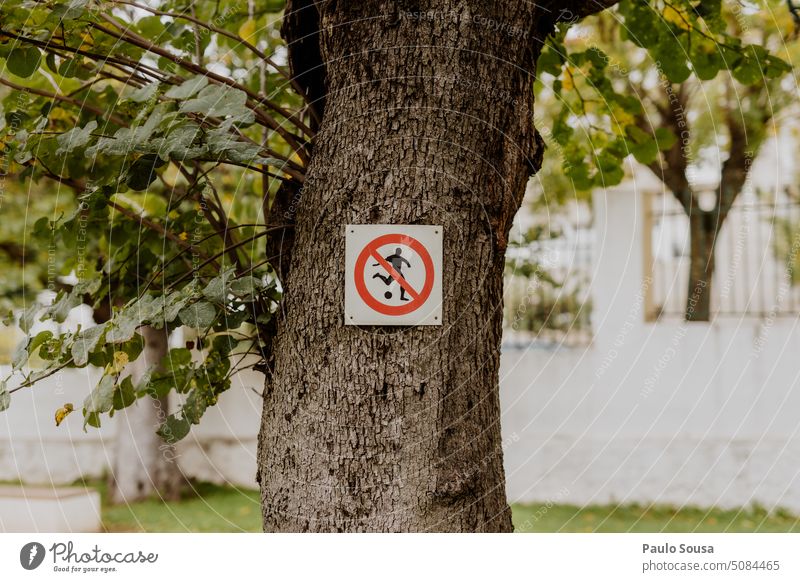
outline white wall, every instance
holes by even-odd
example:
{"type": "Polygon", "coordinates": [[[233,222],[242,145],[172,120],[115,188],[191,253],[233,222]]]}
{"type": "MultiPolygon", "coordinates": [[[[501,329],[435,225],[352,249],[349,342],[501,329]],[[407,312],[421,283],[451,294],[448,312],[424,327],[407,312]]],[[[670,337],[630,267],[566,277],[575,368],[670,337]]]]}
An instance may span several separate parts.
{"type": "MultiPolygon", "coordinates": [[[[13,395],[11,408],[0,415],[0,481],[21,481],[34,484],[68,484],[82,476],[98,478],[104,475],[112,460],[115,419],[103,417],[101,430],[90,427],[83,431],[82,403],[99,376],[96,369],[64,371],[40,382],[32,388],[20,390],[13,395]],[[58,428],[55,424],[54,412],[66,402],[72,403],[76,409],[58,428]]],[[[219,405],[208,410],[203,419],[179,445],[177,460],[186,474],[200,479],[217,482],[225,481],[244,486],[255,486],[255,447],[261,408],[261,398],[254,391],[263,389],[263,376],[251,371],[238,374],[233,380],[231,389],[222,395],[219,405]]],[[[0,373],[4,378],[9,372],[8,366],[1,366],[0,373]]]]}
{"type": "Polygon", "coordinates": [[[644,302],[641,201],[632,188],[622,188],[596,196],[598,254],[593,281],[595,339],[589,347],[548,350],[534,346],[503,351],[501,377],[505,450],[509,496],[516,501],[599,503],[635,501],[729,507],[758,503],[768,507],[783,506],[800,512],[800,436],[797,412],[800,408],[800,320],[719,319],[712,324],[675,322],[643,323],[644,302]]]}
{"type": "MultiPolygon", "coordinates": [[[[105,448],[113,432],[106,427],[100,430],[89,427],[84,434],[82,426],[81,404],[88,393],[88,388],[97,378],[96,371],[86,370],[71,370],[56,374],[31,388],[18,391],[12,395],[11,408],[0,414],[0,480],[21,480],[32,483],[41,484],[70,482],[85,474],[94,476],[100,474],[107,463],[105,448]],[[77,410],[66,419],[59,428],[55,426],[54,415],[56,409],[68,402],[73,403],[77,410]]],[[[4,379],[9,373],[9,366],[1,366],[0,373],[4,379]]]]}

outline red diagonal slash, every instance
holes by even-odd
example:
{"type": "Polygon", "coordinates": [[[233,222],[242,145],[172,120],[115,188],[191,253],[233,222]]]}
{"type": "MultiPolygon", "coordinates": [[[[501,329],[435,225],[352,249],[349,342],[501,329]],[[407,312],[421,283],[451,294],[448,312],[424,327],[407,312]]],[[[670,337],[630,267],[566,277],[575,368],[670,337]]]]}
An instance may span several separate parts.
{"type": "Polygon", "coordinates": [[[378,254],[376,248],[372,247],[370,251],[371,256],[384,268],[403,289],[411,295],[412,299],[416,301],[419,297],[419,295],[405,279],[394,267],[378,254]]]}

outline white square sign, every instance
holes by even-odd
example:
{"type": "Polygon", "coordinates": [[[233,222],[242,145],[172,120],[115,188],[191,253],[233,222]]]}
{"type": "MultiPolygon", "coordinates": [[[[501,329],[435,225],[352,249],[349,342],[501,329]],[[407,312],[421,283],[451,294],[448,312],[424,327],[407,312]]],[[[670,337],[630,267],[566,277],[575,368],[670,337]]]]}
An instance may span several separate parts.
{"type": "Polygon", "coordinates": [[[442,227],[433,225],[348,225],[346,230],[345,285],[345,321],[347,325],[442,325],[442,227]]]}

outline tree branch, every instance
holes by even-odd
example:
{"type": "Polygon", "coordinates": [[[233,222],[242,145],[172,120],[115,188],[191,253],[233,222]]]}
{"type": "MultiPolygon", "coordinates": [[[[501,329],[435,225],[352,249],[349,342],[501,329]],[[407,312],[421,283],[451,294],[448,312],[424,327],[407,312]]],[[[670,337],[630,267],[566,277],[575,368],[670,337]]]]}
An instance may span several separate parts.
{"type": "Polygon", "coordinates": [[[306,97],[302,88],[294,78],[262,51],[246,40],[241,38],[226,30],[218,27],[209,22],[205,22],[197,18],[193,15],[188,15],[184,13],[178,13],[159,10],[136,2],[125,0],[113,0],[117,3],[132,6],[143,10],[155,15],[187,20],[200,27],[238,42],[270,66],[292,85],[300,96],[305,99],[306,97]]]}
{"type": "MultiPolygon", "coordinates": [[[[643,101],[649,101],[660,117],[660,124],[670,130],[676,137],[676,141],[670,149],[661,152],[656,160],[647,166],[650,170],[672,193],[687,214],[697,212],[699,208],[694,198],[688,178],[688,169],[689,161],[687,157],[686,143],[690,135],[687,112],[688,98],[688,90],[685,83],[679,85],[676,92],[671,84],[665,86],[666,101],[650,99],[646,90],[639,92],[643,101]]],[[[653,137],[655,129],[645,113],[637,116],[635,125],[653,137]]]]}
{"type": "MultiPolygon", "coordinates": [[[[102,19],[115,27],[121,32],[117,33],[97,23],[91,23],[92,27],[116,39],[127,43],[162,57],[193,73],[202,75],[221,84],[243,91],[254,102],[260,105],[265,105],[283,116],[299,129],[309,136],[313,136],[314,132],[293,114],[262,96],[256,94],[246,87],[226,77],[217,74],[197,64],[176,55],[156,45],[131,31],[107,15],[101,14],[102,19]]],[[[289,132],[273,118],[257,108],[252,108],[257,116],[272,129],[276,131],[300,153],[303,149],[299,141],[299,136],[294,135],[289,132]]]]}
{"type": "Polygon", "coordinates": [[[0,77],[0,84],[1,84],[16,90],[33,94],[71,104],[76,107],[90,111],[102,118],[107,119],[116,125],[124,127],[128,124],[112,113],[107,112],[84,101],[80,101],[65,95],[60,95],[42,90],[17,84],[0,77]]]}

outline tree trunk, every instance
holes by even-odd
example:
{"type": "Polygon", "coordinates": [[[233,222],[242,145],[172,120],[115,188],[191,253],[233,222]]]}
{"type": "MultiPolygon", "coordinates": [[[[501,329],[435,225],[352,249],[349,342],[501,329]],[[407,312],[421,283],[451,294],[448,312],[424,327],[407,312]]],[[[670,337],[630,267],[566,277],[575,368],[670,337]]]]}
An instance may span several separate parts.
{"type": "Polygon", "coordinates": [[[690,229],[690,261],[687,300],[685,315],[686,321],[710,321],[711,317],[712,286],[715,267],[715,247],[719,229],[712,213],[705,212],[695,209],[689,217],[690,229]]]}
{"type": "Polygon", "coordinates": [[[266,386],[258,456],[264,529],[270,531],[511,531],[511,517],[505,494],[502,457],[498,379],[504,260],[508,233],[523,196],[528,177],[539,168],[543,146],[533,128],[532,75],[544,31],[536,3],[451,0],[437,3],[435,12],[401,11],[416,2],[319,2],[321,55],[327,66],[327,102],[297,210],[295,240],[273,355],[275,365],[266,386]],[[444,225],[443,327],[360,328],[343,325],[345,225],[383,223],[444,225]]]}
{"type": "MultiPolygon", "coordinates": [[[[177,499],[184,480],[177,463],[177,456],[174,448],[155,433],[168,414],[168,399],[146,397],[137,401],[134,405],[117,412],[115,419],[117,430],[113,458],[113,465],[109,478],[109,498],[112,503],[128,503],[156,495],[163,499],[177,499]]],[[[150,366],[159,363],[168,351],[167,331],[145,326],[141,331],[145,341],[145,348],[139,358],[130,365],[134,383],[138,382],[150,366]]]]}

